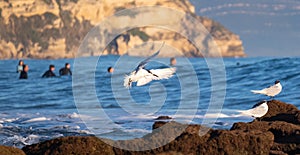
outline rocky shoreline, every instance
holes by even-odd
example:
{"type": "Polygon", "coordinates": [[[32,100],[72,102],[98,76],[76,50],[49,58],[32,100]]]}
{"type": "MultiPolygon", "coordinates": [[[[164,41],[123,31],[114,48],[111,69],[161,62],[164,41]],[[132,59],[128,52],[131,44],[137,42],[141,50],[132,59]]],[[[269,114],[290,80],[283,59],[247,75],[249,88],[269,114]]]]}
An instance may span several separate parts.
{"type": "Polygon", "coordinates": [[[170,121],[170,122],[157,120],[153,125],[153,132],[141,138],[128,141],[115,141],[104,139],[101,140],[96,137],[89,136],[83,137],[62,137],[32,145],[26,146],[21,150],[15,148],[3,146],[0,147],[0,154],[25,154],[30,155],[45,154],[49,154],[53,155],[58,154],[131,154],[162,154],[167,155],[172,154],[270,154],[274,155],[293,154],[300,154],[300,111],[294,105],[275,100],[268,101],[269,110],[267,114],[259,120],[255,120],[247,123],[241,122],[234,124],[230,130],[216,130],[210,129],[204,136],[199,136],[199,129],[208,129],[199,125],[185,125],[170,121]],[[159,146],[155,149],[144,151],[135,151],[123,150],[115,146],[125,146],[131,150],[137,150],[147,145],[149,141],[159,146]],[[183,131],[172,141],[164,145],[166,138],[178,134],[178,131],[183,131]],[[113,146],[108,144],[113,144],[113,146]]]}

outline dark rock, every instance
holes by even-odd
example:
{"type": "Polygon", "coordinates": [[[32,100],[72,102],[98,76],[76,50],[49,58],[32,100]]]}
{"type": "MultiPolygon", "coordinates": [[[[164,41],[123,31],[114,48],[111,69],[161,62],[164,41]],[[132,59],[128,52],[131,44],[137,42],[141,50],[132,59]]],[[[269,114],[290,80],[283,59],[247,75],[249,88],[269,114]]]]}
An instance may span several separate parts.
{"type": "Polygon", "coordinates": [[[160,116],[157,118],[153,120],[169,120],[173,118],[169,116],[168,116],[160,116]]]}
{"type": "MultiPolygon", "coordinates": [[[[199,125],[193,124],[188,125],[184,124],[182,124],[172,121],[170,122],[158,121],[153,124],[152,129],[153,130],[160,128],[167,124],[173,124],[172,128],[180,128],[185,129],[181,131],[191,134],[198,134],[200,129],[207,130],[209,130],[209,128],[199,125]]],[[[168,130],[168,132],[170,132],[175,129],[170,128],[166,130],[168,130]]],[[[171,127],[170,125],[169,127],[171,127]]]]}
{"type": "Polygon", "coordinates": [[[247,123],[235,123],[232,128],[232,131],[236,130],[241,131],[251,131],[258,130],[264,132],[271,132],[274,136],[274,144],[271,149],[273,151],[269,154],[299,154],[300,152],[300,126],[298,125],[282,121],[267,122],[265,121],[253,121],[255,122],[247,123]]]}
{"type": "Polygon", "coordinates": [[[291,143],[287,144],[278,143],[274,143],[274,144],[271,149],[276,151],[280,151],[287,154],[300,154],[300,144],[295,144],[291,143]]]}
{"type": "Polygon", "coordinates": [[[289,154],[282,152],[284,151],[271,150],[270,151],[270,155],[287,155],[289,154]]]}
{"type": "Polygon", "coordinates": [[[115,151],[118,154],[134,154],[134,152],[132,151],[127,151],[130,150],[141,151],[155,148],[158,148],[153,150],[143,152],[146,154],[152,152],[157,153],[169,151],[177,151],[172,149],[167,149],[161,146],[167,145],[171,142],[177,137],[186,132],[187,131],[185,131],[188,126],[189,125],[186,125],[170,121],[172,122],[157,122],[153,125],[153,129],[152,133],[146,135],[141,138],[130,140],[124,140],[116,141],[114,145],[115,147],[116,145],[115,151]],[[124,148],[128,150],[121,150],[124,148]]]}
{"type": "Polygon", "coordinates": [[[96,137],[61,137],[63,138],[58,138],[40,143],[32,145],[26,146],[22,149],[27,155],[42,155],[40,154],[47,155],[60,155],[65,154],[63,155],[72,154],[87,154],[91,155],[108,154],[114,154],[113,149],[111,146],[105,143],[98,138],[96,137]]]}
{"type": "Polygon", "coordinates": [[[159,121],[155,122],[152,126],[152,130],[154,130],[161,127],[167,123],[167,122],[162,121],[159,121]]]}
{"type": "Polygon", "coordinates": [[[210,139],[201,147],[200,148],[200,152],[196,153],[207,154],[205,153],[212,154],[265,154],[269,154],[270,148],[272,147],[274,138],[273,134],[270,132],[264,132],[256,130],[252,131],[243,131],[237,130],[235,131],[217,130],[213,132],[212,131],[210,139]]]}
{"type": "Polygon", "coordinates": [[[36,145],[26,146],[23,150],[28,154],[93,154],[119,154],[121,155],[126,154],[130,155],[141,154],[269,154],[274,141],[274,137],[272,133],[258,130],[251,130],[247,131],[243,130],[234,130],[230,131],[224,130],[208,130],[208,132],[202,136],[199,136],[199,131],[202,127],[199,125],[185,125],[174,122],[165,123],[167,122],[157,122],[157,128],[150,134],[138,139],[122,141],[116,141],[113,143],[113,147],[94,137],[70,137],[60,138],[44,142],[36,145]],[[157,146],[155,149],[139,151],[132,151],[134,150],[138,150],[150,144],[151,142],[157,146]],[[167,142],[165,140],[172,136],[176,136],[174,140],[167,142]],[[125,147],[130,150],[120,149],[125,147]]]}
{"type": "Polygon", "coordinates": [[[261,118],[260,119],[260,120],[267,121],[283,121],[295,124],[300,124],[300,112],[297,108],[296,106],[279,101],[275,100],[274,100],[267,102],[269,109],[266,115],[261,118]]]}
{"type": "MultiPolygon", "coordinates": [[[[274,137],[271,132],[253,131],[239,131],[213,130],[209,130],[208,133],[203,136],[199,136],[199,130],[202,127],[198,125],[191,125],[186,128],[183,133],[174,140],[167,144],[151,150],[139,152],[124,150],[118,148],[114,148],[116,154],[128,154],[132,155],[139,154],[161,154],[159,153],[170,154],[269,154],[270,149],[273,145],[274,137]]],[[[138,139],[141,141],[136,141],[136,143],[126,141],[123,141],[122,146],[127,142],[128,146],[131,145],[136,146],[142,143],[146,144],[142,139],[138,139]]],[[[159,137],[155,136],[151,138],[157,138],[158,143],[160,138],[163,138],[167,135],[163,135],[159,137]]],[[[175,128],[169,128],[168,130],[171,134],[175,128]]]]}
{"type": "Polygon", "coordinates": [[[297,107],[292,104],[287,103],[280,101],[276,100],[272,100],[267,102],[269,109],[268,113],[267,113],[264,117],[268,118],[266,117],[276,116],[277,114],[284,113],[292,113],[296,111],[299,111],[297,107]]]}
{"type": "Polygon", "coordinates": [[[231,130],[235,130],[250,131],[257,130],[265,132],[268,131],[272,132],[274,136],[274,141],[280,143],[293,143],[300,144],[300,126],[285,122],[278,121],[272,122],[267,122],[263,121],[259,122],[260,121],[254,121],[256,122],[246,123],[235,123],[231,129],[231,130]]]}
{"type": "Polygon", "coordinates": [[[25,153],[21,150],[17,148],[5,146],[0,146],[0,155],[25,155],[25,153]]]}
{"type": "MultiPolygon", "coordinates": [[[[238,130],[234,131],[218,130],[208,130],[208,132],[202,136],[199,136],[199,130],[204,127],[197,125],[188,125],[188,126],[173,122],[165,123],[167,122],[157,122],[153,125],[155,129],[152,134],[147,135],[146,137],[152,137],[151,142],[156,142],[156,144],[164,139],[168,136],[176,134],[179,128],[184,129],[182,133],[174,140],[167,144],[151,150],[141,152],[137,152],[125,150],[114,148],[117,155],[118,154],[157,154],[169,152],[171,154],[269,154],[269,152],[274,140],[274,136],[271,132],[253,131],[246,131],[238,130]],[[161,135],[157,135],[156,130],[165,127],[166,124],[170,126],[162,130],[161,135]]],[[[140,144],[147,144],[143,139],[138,139],[140,140],[134,142],[124,141],[120,142],[124,145],[128,143],[127,145],[137,146],[140,144]]]]}
{"type": "Polygon", "coordinates": [[[105,142],[95,137],[68,137],[60,138],[25,147],[23,149],[24,153],[31,154],[116,154],[120,155],[159,154],[163,155],[192,154],[270,154],[274,155],[293,154],[300,154],[300,126],[299,124],[300,112],[295,106],[278,101],[273,100],[268,102],[269,110],[267,114],[259,121],[255,120],[249,123],[235,123],[230,130],[214,130],[198,125],[190,125],[182,124],[172,121],[168,122],[164,121],[158,121],[153,124],[153,132],[140,138],[129,140],[121,140],[117,141],[107,140],[105,142]],[[199,131],[207,131],[202,136],[199,131]],[[286,115],[286,117],[281,116],[286,115]]]}

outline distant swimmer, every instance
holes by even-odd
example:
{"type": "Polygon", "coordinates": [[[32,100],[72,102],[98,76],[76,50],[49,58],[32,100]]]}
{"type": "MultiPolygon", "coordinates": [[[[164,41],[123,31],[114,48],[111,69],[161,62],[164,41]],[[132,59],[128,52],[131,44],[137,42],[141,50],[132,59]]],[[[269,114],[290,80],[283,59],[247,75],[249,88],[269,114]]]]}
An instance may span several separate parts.
{"type": "Polygon", "coordinates": [[[264,101],[260,102],[252,107],[252,109],[240,111],[238,112],[241,112],[242,115],[250,116],[255,118],[259,118],[262,117],[267,114],[268,110],[268,108],[267,101],[264,101]]]}
{"type": "Polygon", "coordinates": [[[23,67],[24,63],[23,60],[19,60],[19,62],[17,67],[17,71],[15,72],[20,73],[23,71],[23,67]]]}
{"type": "Polygon", "coordinates": [[[279,94],[282,90],[282,85],[281,85],[279,80],[276,80],[274,85],[271,86],[267,88],[260,90],[251,90],[252,93],[258,94],[262,94],[273,98],[275,96],[279,94]]]}
{"type": "Polygon", "coordinates": [[[170,64],[171,66],[175,66],[177,62],[175,57],[171,57],[173,58],[170,58],[170,64]]]}
{"type": "Polygon", "coordinates": [[[28,79],[28,74],[27,74],[29,69],[28,65],[26,65],[24,64],[22,68],[24,69],[21,71],[19,79],[28,79]]]}
{"type": "Polygon", "coordinates": [[[43,78],[57,77],[56,76],[53,72],[55,70],[55,66],[53,65],[49,65],[49,70],[44,73],[42,77],[43,78]]]}
{"type": "Polygon", "coordinates": [[[151,56],[144,60],[145,61],[140,62],[136,69],[133,71],[132,71],[130,75],[126,75],[124,81],[124,85],[126,88],[130,88],[132,86],[132,82],[137,82],[137,84],[135,85],[140,86],[145,85],[153,80],[156,80],[167,79],[171,77],[172,77],[176,70],[176,68],[172,68],[156,69],[150,69],[152,70],[145,69],[145,65],[153,58],[159,54],[160,50],[160,48],[158,51],[151,56]]]}
{"type": "Polygon", "coordinates": [[[114,68],[112,67],[108,67],[107,72],[112,73],[114,72],[114,68]]]}
{"type": "Polygon", "coordinates": [[[68,75],[72,75],[72,73],[70,69],[70,65],[71,64],[67,63],[65,65],[65,67],[64,67],[59,70],[59,74],[62,76],[68,75]]]}

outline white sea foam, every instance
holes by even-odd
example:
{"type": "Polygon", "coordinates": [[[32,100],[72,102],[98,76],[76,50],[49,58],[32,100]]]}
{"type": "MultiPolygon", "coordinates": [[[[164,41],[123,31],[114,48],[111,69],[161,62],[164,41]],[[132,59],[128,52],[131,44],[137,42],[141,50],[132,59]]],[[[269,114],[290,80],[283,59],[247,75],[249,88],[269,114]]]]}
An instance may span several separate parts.
{"type": "Polygon", "coordinates": [[[94,133],[88,130],[80,130],[79,133],[88,134],[94,134],[94,133]]]}
{"type": "Polygon", "coordinates": [[[80,118],[80,115],[79,114],[74,112],[75,113],[73,113],[69,116],[72,118],[80,118]]]}
{"type": "Polygon", "coordinates": [[[19,118],[2,118],[1,120],[0,118],[0,123],[9,123],[19,120],[19,118]]]}
{"type": "Polygon", "coordinates": [[[80,126],[76,125],[75,127],[74,125],[74,129],[80,129],[80,126]]]}
{"type": "Polygon", "coordinates": [[[143,133],[151,133],[152,131],[144,129],[127,129],[123,130],[124,132],[133,133],[138,133],[136,132],[143,133]]]}
{"type": "MultiPolygon", "coordinates": [[[[176,120],[176,119],[183,120],[187,119],[188,120],[196,118],[200,119],[209,118],[224,118],[237,117],[240,115],[230,115],[222,113],[208,113],[210,114],[200,115],[168,115],[177,121],[176,120]]],[[[123,116],[116,119],[121,120],[128,120],[132,121],[139,120],[137,121],[144,120],[152,120],[158,118],[158,116],[150,115],[134,115],[132,116],[123,116]]]]}
{"type": "Polygon", "coordinates": [[[80,118],[80,115],[79,114],[74,112],[75,113],[69,114],[57,115],[61,118],[70,118],[68,119],[76,118],[80,118]]]}
{"type": "Polygon", "coordinates": [[[43,117],[39,117],[37,118],[33,118],[26,121],[23,121],[23,123],[27,123],[38,122],[45,121],[49,121],[52,119],[50,118],[43,117]]]}
{"type": "Polygon", "coordinates": [[[14,135],[13,137],[9,137],[6,141],[10,141],[14,143],[15,144],[22,143],[20,144],[26,145],[30,145],[36,143],[38,143],[40,138],[40,136],[32,134],[30,135],[29,135],[26,137],[25,137],[18,135],[14,135]]]}
{"type": "Polygon", "coordinates": [[[62,134],[56,134],[58,135],[54,135],[53,138],[57,138],[65,136],[62,134]]]}
{"type": "Polygon", "coordinates": [[[129,116],[122,116],[117,119],[124,120],[134,120],[132,119],[140,120],[144,120],[153,119],[157,118],[157,116],[151,115],[133,115],[129,116]]]}
{"type": "Polygon", "coordinates": [[[239,110],[225,110],[225,113],[221,112],[223,113],[208,113],[204,115],[178,115],[170,116],[176,119],[191,119],[196,118],[200,119],[209,118],[230,118],[245,117],[245,116],[238,114],[237,115],[238,111],[239,110]]]}

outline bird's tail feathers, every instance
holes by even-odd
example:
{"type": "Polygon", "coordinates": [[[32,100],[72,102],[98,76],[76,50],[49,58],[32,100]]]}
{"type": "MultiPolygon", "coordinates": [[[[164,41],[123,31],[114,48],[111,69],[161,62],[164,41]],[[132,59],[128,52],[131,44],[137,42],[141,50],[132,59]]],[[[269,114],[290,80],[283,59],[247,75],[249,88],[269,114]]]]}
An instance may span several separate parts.
{"type": "Polygon", "coordinates": [[[262,90],[251,90],[252,93],[257,94],[263,94],[265,92],[262,90]]]}
{"type": "Polygon", "coordinates": [[[124,82],[124,87],[128,88],[132,88],[131,87],[132,82],[130,80],[130,76],[129,75],[125,75],[124,82]]]}
{"type": "Polygon", "coordinates": [[[238,112],[240,113],[239,116],[252,116],[252,114],[247,110],[239,110],[238,112]]]}

